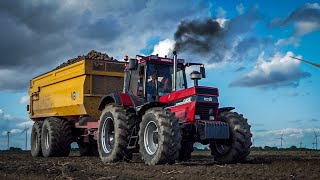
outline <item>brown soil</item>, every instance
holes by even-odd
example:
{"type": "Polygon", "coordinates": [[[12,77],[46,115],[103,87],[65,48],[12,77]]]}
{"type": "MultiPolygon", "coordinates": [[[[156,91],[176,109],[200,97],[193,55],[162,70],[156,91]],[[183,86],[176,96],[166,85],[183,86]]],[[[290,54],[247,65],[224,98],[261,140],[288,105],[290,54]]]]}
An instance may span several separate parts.
{"type": "Polygon", "coordinates": [[[127,163],[123,162],[114,164],[103,165],[98,157],[78,157],[76,153],[66,158],[34,158],[27,154],[0,154],[0,179],[95,179],[320,179],[320,152],[304,152],[252,152],[245,163],[237,164],[219,165],[214,162],[207,152],[195,152],[191,160],[185,163],[179,163],[172,165],[146,166],[136,155],[133,162],[127,163]]]}
{"type": "Polygon", "coordinates": [[[116,60],[112,58],[114,57],[108,57],[110,56],[104,53],[98,52],[94,50],[92,50],[86,55],[78,56],[78,57],[71,59],[67,60],[67,62],[65,62],[60,65],[56,68],[55,69],[55,70],[58,69],[62,68],[75,63],[81,61],[81,60],[90,59],[104,60],[109,61],[116,61],[116,60]]]}

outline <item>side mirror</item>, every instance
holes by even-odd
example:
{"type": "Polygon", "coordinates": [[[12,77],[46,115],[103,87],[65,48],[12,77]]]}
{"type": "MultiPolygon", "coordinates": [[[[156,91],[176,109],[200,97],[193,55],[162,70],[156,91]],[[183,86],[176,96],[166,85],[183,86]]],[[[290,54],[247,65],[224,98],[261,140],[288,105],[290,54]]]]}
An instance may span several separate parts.
{"type": "Polygon", "coordinates": [[[129,70],[137,70],[138,63],[136,59],[130,59],[129,62],[129,70]]]}
{"type": "Polygon", "coordinates": [[[205,67],[201,66],[200,69],[200,73],[202,74],[202,78],[206,78],[206,76],[205,67]]]}

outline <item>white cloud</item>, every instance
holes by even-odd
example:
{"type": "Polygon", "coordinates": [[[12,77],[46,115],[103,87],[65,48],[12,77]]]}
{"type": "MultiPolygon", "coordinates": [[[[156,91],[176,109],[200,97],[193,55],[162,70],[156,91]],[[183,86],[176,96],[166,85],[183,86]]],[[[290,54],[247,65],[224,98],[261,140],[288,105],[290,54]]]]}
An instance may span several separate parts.
{"type": "Polygon", "coordinates": [[[244,7],[242,3],[241,3],[237,5],[236,8],[236,9],[239,14],[243,14],[244,12],[244,7]]]}
{"type": "Polygon", "coordinates": [[[5,114],[4,113],[3,118],[7,120],[12,120],[14,118],[9,114],[5,114]]]}
{"type": "Polygon", "coordinates": [[[229,20],[224,18],[218,18],[216,19],[215,19],[219,24],[221,27],[221,28],[225,28],[226,25],[229,20]]]}
{"type": "MultiPolygon", "coordinates": [[[[231,83],[231,86],[240,86],[253,87],[257,86],[263,87],[270,86],[274,88],[285,86],[291,86],[295,87],[299,85],[299,80],[302,78],[309,77],[310,73],[302,72],[299,67],[300,63],[301,62],[293,60],[290,56],[294,56],[293,52],[287,52],[284,56],[280,53],[276,53],[273,57],[271,57],[269,61],[264,59],[264,53],[261,53],[258,59],[256,64],[250,72],[246,74],[242,77],[231,83]]],[[[302,56],[297,56],[300,57],[302,56]]]]}
{"type": "Polygon", "coordinates": [[[276,46],[280,46],[293,45],[296,47],[298,47],[300,43],[300,38],[294,37],[296,36],[292,36],[286,39],[279,39],[275,44],[276,46]]]}
{"type": "Polygon", "coordinates": [[[295,25],[296,30],[295,31],[296,35],[301,36],[305,35],[320,29],[320,22],[315,22],[303,21],[299,21],[301,22],[297,22],[295,25]]]}
{"type": "Polygon", "coordinates": [[[3,113],[3,111],[0,107],[0,115],[4,114],[3,113]]]}
{"type": "Polygon", "coordinates": [[[21,97],[21,99],[19,101],[20,104],[25,104],[29,103],[29,96],[28,95],[26,96],[21,97]]]}
{"type": "Polygon", "coordinates": [[[22,127],[28,126],[26,127],[28,127],[32,126],[34,122],[30,120],[25,121],[27,122],[18,123],[17,126],[22,127]]]}
{"type": "Polygon", "coordinates": [[[157,54],[162,57],[164,57],[166,54],[168,57],[172,54],[171,53],[173,50],[175,43],[176,42],[170,39],[166,39],[162,41],[160,41],[156,46],[155,44],[154,49],[152,53],[153,55],[157,54]]]}
{"type": "MultiPolygon", "coordinates": [[[[22,130],[18,129],[13,129],[9,131],[12,135],[13,134],[17,134],[22,132],[22,130]]],[[[1,134],[3,135],[7,135],[7,133],[8,131],[5,131],[1,134]]]]}

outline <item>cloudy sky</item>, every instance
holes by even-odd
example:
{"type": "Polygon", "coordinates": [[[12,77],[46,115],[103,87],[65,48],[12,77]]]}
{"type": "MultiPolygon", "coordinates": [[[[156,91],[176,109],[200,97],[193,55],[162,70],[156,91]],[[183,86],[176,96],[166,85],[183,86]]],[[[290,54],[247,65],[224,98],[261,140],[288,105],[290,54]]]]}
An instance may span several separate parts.
{"type": "Polygon", "coordinates": [[[26,125],[31,128],[32,122],[28,118],[26,107],[28,103],[28,85],[31,78],[54,68],[65,60],[88,53],[92,49],[106,53],[118,59],[126,55],[133,56],[137,54],[167,54],[173,49],[178,49],[179,57],[191,62],[204,62],[207,67],[207,78],[202,80],[200,84],[220,88],[220,106],[235,106],[237,111],[245,115],[251,124],[256,146],[280,146],[281,133],[286,142],[284,146],[298,145],[302,141],[304,146],[312,149],[313,129],[320,135],[320,113],[318,104],[320,99],[320,69],[290,58],[294,56],[320,63],[319,47],[317,44],[320,40],[320,4],[316,1],[301,1],[284,0],[279,2],[263,1],[250,2],[246,1],[224,1],[194,0],[190,1],[178,0],[137,0],[133,1],[125,0],[110,1],[96,0],[66,0],[62,1],[16,0],[16,1],[0,1],[0,40],[1,57],[0,64],[0,149],[6,149],[6,131],[11,130],[11,146],[24,147],[24,135],[20,135],[26,125]]]}

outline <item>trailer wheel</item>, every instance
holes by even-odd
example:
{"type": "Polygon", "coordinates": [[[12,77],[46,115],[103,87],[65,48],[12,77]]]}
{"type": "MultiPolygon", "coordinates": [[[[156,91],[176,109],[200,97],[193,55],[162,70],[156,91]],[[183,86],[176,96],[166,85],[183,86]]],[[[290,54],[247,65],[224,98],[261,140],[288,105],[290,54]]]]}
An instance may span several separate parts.
{"type": "Polygon", "coordinates": [[[123,108],[112,104],[111,105],[107,105],[105,109],[104,109],[100,118],[99,127],[98,132],[99,130],[99,134],[98,147],[99,155],[103,163],[110,163],[119,161],[123,160],[126,154],[127,142],[127,136],[128,134],[127,129],[126,118],[126,114],[123,108]]]}
{"type": "Polygon", "coordinates": [[[41,157],[43,156],[41,146],[41,131],[43,123],[42,121],[35,121],[33,125],[31,135],[31,153],[33,157],[41,157]]]}
{"type": "Polygon", "coordinates": [[[251,140],[252,135],[250,131],[251,126],[247,123],[247,119],[243,118],[243,116],[235,112],[223,112],[219,114],[219,120],[228,123],[230,128],[230,138],[229,142],[221,143],[210,143],[211,153],[214,157],[215,161],[221,164],[232,163],[240,162],[245,159],[248,154],[249,156],[250,150],[250,146],[252,145],[251,140]]]}
{"type": "Polygon", "coordinates": [[[178,120],[170,110],[165,110],[160,107],[155,107],[157,108],[152,108],[146,111],[145,115],[143,115],[142,120],[140,124],[139,137],[139,149],[143,159],[145,163],[149,165],[166,164],[166,163],[171,164],[178,160],[179,156],[179,152],[181,148],[181,134],[178,120]]]}
{"type": "Polygon", "coordinates": [[[191,157],[192,152],[194,151],[194,146],[193,148],[194,142],[192,142],[182,141],[181,144],[181,149],[179,153],[179,160],[182,161],[188,161],[191,157]]]}
{"type": "Polygon", "coordinates": [[[61,119],[54,117],[48,117],[44,122],[42,127],[41,138],[41,142],[42,152],[44,157],[61,157],[68,156],[70,152],[71,148],[72,138],[72,132],[70,123],[66,120],[61,119]]]}

